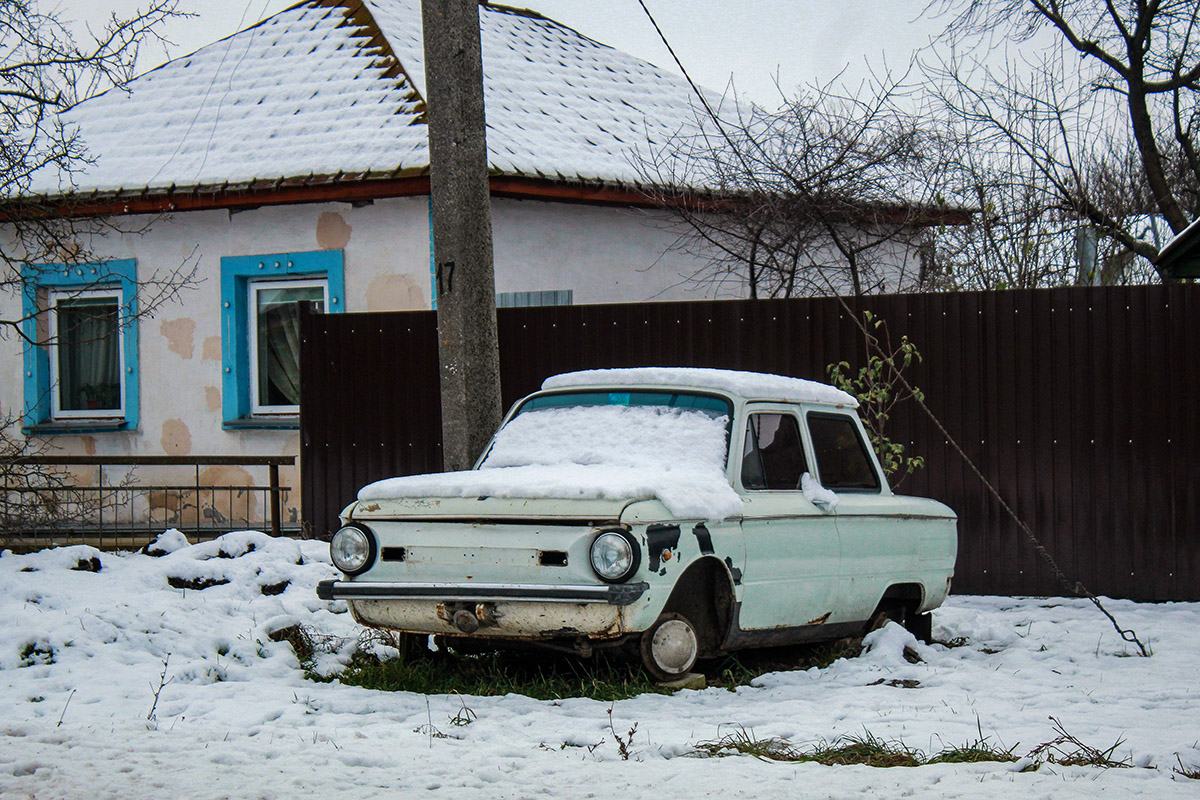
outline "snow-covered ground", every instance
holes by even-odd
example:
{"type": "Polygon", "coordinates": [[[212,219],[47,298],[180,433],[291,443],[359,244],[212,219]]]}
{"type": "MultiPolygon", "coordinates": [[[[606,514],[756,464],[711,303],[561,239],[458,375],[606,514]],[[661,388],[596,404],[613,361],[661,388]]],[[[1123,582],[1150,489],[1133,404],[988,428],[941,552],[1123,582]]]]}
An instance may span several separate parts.
{"type": "Polygon", "coordinates": [[[718,688],[645,696],[611,704],[588,700],[536,701],[520,696],[459,698],[373,691],[305,680],[289,644],[269,641],[268,632],[296,620],[336,636],[356,635],[343,604],[322,602],[313,593],[317,580],[332,576],[325,545],[246,532],[179,549],[164,557],[102,553],[82,546],[0,558],[0,792],[2,798],[163,798],[426,797],[430,798],[853,797],[1027,798],[1198,797],[1200,782],[1174,774],[1173,767],[1200,768],[1200,604],[1145,605],[1111,600],[1108,608],[1154,647],[1153,658],[1137,658],[1102,616],[1081,600],[954,597],[936,616],[935,637],[969,639],[962,647],[918,646],[924,663],[911,664],[902,657],[904,644],[917,645],[898,627],[874,633],[869,652],[822,669],[769,674],[734,692],[718,688]],[[698,758],[693,747],[744,727],[757,738],[782,737],[797,746],[867,733],[931,753],[980,738],[1023,755],[1055,735],[1051,715],[1079,739],[1102,750],[1123,739],[1113,756],[1136,765],[1128,770],[1044,765],[1034,773],[995,763],[894,768],[778,763],[748,757],[698,758]],[[629,760],[623,760],[609,723],[609,708],[617,732],[637,726],[629,760]],[[202,590],[171,588],[167,578],[230,581],[202,590]],[[448,722],[465,703],[477,718],[461,728],[448,722]],[[70,569],[99,558],[100,572],[70,569]],[[430,724],[449,737],[430,737],[430,724]]]}

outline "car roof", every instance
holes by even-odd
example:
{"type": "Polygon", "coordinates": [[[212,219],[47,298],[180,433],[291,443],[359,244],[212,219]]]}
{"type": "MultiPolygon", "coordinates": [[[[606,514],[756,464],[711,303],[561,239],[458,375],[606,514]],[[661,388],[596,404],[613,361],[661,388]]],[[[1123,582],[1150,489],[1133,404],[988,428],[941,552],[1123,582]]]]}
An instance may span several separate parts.
{"type": "Polygon", "coordinates": [[[701,391],[716,391],[747,400],[762,400],[824,404],[857,408],[859,403],[853,396],[828,384],[797,378],[766,373],[703,368],[658,367],[586,370],[561,374],[547,378],[542,385],[542,390],[559,390],[569,388],[683,388],[701,391]]]}

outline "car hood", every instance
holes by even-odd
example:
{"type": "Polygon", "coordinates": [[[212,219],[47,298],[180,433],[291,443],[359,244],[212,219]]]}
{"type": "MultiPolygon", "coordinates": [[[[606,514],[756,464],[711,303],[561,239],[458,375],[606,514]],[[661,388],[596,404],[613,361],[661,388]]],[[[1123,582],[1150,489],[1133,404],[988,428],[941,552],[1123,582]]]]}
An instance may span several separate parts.
{"type": "Polygon", "coordinates": [[[642,468],[635,466],[603,464],[553,464],[503,467],[393,478],[373,483],[360,490],[358,507],[364,510],[372,504],[406,506],[428,500],[442,508],[483,508],[490,502],[495,509],[512,508],[511,515],[534,512],[534,516],[566,516],[579,519],[580,514],[569,507],[613,509],[607,518],[616,518],[624,506],[633,501],[657,499],[677,518],[717,520],[741,514],[743,504],[722,471],[714,467],[642,468]]]}
{"type": "Polygon", "coordinates": [[[357,520],[386,519],[407,519],[493,521],[514,523],[539,520],[589,524],[618,521],[629,500],[516,498],[482,497],[412,497],[384,498],[356,501],[343,512],[344,517],[357,520]]]}

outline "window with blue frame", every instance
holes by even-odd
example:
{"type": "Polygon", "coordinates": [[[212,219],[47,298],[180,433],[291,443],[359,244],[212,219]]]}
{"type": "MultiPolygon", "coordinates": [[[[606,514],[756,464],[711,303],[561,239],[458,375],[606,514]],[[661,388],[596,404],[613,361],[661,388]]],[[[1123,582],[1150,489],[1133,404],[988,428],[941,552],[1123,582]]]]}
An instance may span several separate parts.
{"type": "Polygon", "coordinates": [[[38,432],[136,429],[139,415],[138,380],[136,261],[127,259],[83,264],[29,264],[23,268],[24,398],[24,427],[38,432]]]}
{"type": "Polygon", "coordinates": [[[343,256],[341,249],[296,253],[223,257],[221,263],[222,327],[222,402],[225,428],[294,426],[299,407],[300,305],[307,304],[317,312],[340,312],[344,309],[343,256]]]}

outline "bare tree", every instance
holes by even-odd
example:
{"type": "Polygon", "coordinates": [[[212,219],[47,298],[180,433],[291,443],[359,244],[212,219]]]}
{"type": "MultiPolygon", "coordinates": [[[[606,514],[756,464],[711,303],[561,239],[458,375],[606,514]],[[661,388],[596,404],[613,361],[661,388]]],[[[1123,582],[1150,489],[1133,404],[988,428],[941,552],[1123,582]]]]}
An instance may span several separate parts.
{"type": "Polygon", "coordinates": [[[704,258],[704,266],[686,279],[752,297],[775,297],[910,290],[924,286],[921,257],[924,227],[948,216],[938,188],[940,145],[915,114],[901,110],[902,84],[889,78],[852,96],[825,86],[811,88],[772,113],[756,107],[740,107],[722,116],[702,116],[663,145],[641,155],[640,174],[658,204],[671,209],[678,236],[676,247],[704,258]]]}
{"type": "MultiPolygon", "coordinates": [[[[165,19],[177,15],[177,0],[151,0],[149,7],[124,20],[113,14],[107,23],[78,42],[56,11],[42,12],[31,0],[0,0],[0,225],[0,291],[20,298],[50,263],[81,265],[97,261],[93,245],[107,235],[144,231],[148,224],[144,219],[131,224],[90,216],[73,217],[67,194],[76,186],[76,178],[94,161],[77,129],[63,121],[62,112],[104,91],[122,91],[133,78],[139,49],[145,42],[163,42],[156,30],[165,19]]],[[[0,409],[0,530],[79,507],[82,501],[61,493],[72,482],[69,475],[25,462],[46,447],[44,443],[30,442],[16,433],[19,419],[12,409],[0,409]],[[50,496],[59,489],[58,501],[50,496]]],[[[121,313],[122,323],[150,314],[194,280],[195,259],[187,260],[136,279],[136,300],[121,313]]],[[[15,314],[0,313],[0,339],[42,347],[50,344],[46,305],[40,296],[31,309],[28,303],[14,303],[15,314]]],[[[113,279],[104,269],[80,270],[81,274],[95,274],[97,282],[113,279]]],[[[92,287],[75,285],[71,290],[82,294],[92,287]]]]}
{"type": "MultiPolygon", "coordinates": [[[[992,160],[987,169],[1003,184],[1025,191],[1024,201],[1037,217],[1086,225],[1101,243],[1111,239],[1125,252],[1152,261],[1165,241],[1144,223],[1147,215],[1159,216],[1173,234],[1183,230],[1200,212],[1200,4],[1190,0],[935,0],[928,8],[947,17],[942,54],[928,69],[950,121],[969,134],[978,155],[992,160]],[[1003,66],[995,66],[1000,44],[1013,48],[1003,66]]],[[[1118,262],[1132,257],[1116,253],[1098,268],[1116,270],[1118,262]]]]}
{"type": "MultiPolygon", "coordinates": [[[[92,242],[113,233],[138,233],[147,229],[145,220],[124,225],[99,217],[72,217],[69,205],[51,195],[67,193],[74,188],[76,179],[94,160],[78,130],[64,121],[60,113],[104,91],[122,91],[133,78],[139,49],[149,41],[163,42],[156,30],[165,19],[178,15],[177,0],[153,0],[146,9],[125,20],[113,15],[103,29],[88,32],[87,41],[77,42],[63,19],[53,12],[40,12],[31,0],[0,0],[0,220],[8,234],[0,240],[0,290],[19,295],[25,279],[47,262],[78,264],[95,260],[92,242]],[[57,192],[43,188],[57,178],[57,192]]],[[[192,280],[194,264],[186,262],[139,279],[138,314],[149,314],[192,280]]],[[[23,329],[24,317],[0,317],[0,337],[16,336],[32,339],[23,329]]]]}

